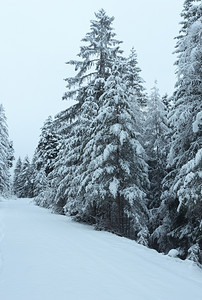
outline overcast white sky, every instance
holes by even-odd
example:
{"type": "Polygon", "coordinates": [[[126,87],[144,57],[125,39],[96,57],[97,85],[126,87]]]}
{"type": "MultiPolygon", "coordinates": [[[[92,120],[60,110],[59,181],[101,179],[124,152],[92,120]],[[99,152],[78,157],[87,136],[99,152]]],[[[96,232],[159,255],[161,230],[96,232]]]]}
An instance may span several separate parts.
{"type": "Polygon", "coordinates": [[[184,0],[70,0],[6,0],[0,2],[0,103],[3,103],[7,115],[10,137],[14,141],[15,156],[23,157],[27,154],[31,157],[39,140],[40,130],[45,120],[49,115],[53,115],[68,107],[68,102],[61,99],[65,91],[65,83],[63,79],[71,75],[69,68],[65,62],[76,57],[82,44],[81,40],[90,29],[90,20],[94,19],[94,15],[100,8],[104,8],[109,16],[115,16],[114,27],[118,39],[123,41],[122,48],[127,56],[133,45],[137,52],[139,65],[142,70],[141,75],[146,82],[145,86],[149,91],[153,85],[155,79],[157,79],[161,95],[172,93],[175,80],[174,67],[175,56],[173,54],[175,43],[174,37],[178,35],[179,29],[180,16],[184,0]]]}

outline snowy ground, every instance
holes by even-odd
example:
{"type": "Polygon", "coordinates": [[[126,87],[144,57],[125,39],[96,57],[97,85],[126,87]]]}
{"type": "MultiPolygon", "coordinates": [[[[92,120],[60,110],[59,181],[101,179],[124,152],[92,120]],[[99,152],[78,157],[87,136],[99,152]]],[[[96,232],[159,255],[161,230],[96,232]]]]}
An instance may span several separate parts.
{"type": "Polygon", "coordinates": [[[0,243],[0,253],[2,262],[0,276],[0,300],[7,300],[120,300],[202,300],[202,271],[190,262],[176,259],[165,256],[137,244],[133,241],[104,232],[96,232],[91,227],[72,222],[69,218],[63,216],[51,214],[48,210],[34,206],[27,198],[0,202],[0,220],[1,224],[0,239],[3,232],[3,239],[0,243]]]}

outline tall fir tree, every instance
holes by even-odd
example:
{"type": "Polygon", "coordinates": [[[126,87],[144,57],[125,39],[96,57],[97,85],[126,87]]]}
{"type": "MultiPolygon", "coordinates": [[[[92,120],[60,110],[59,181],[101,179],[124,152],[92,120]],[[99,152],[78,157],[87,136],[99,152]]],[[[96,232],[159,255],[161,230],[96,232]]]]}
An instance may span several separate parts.
{"type": "MultiPolygon", "coordinates": [[[[138,124],[136,117],[139,113],[138,109],[134,112],[131,99],[132,97],[134,101],[138,101],[138,97],[132,93],[134,89],[127,86],[128,82],[125,76],[126,63],[119,59],[115,61],[112,72],[105,85],[105,92],[100,100],[101,104],[98,116],[95,120],[95,133],[92,139],[94,145],[92,155],[93,155],[91,164],[93,168],[92,179],[90,183],[90,190],[89,197],[95,199],[101,198],[98,207],[104,205],[107,209],[103,210],[102,214],[106,211],[108,221],[111,225],[119,233],[137,239],[142,243],[146,243],[145,236],[147,229],[146,189],[148,182],[147,165],[145,161],[145,153],[140,141],[140,136],[138,124]]],[[[104,214],[102,218],[107,218],[104,214]]]]}
{"type": "Polygon", "coordinates": [[[81,163],[82,150],[89,139],[91,135],[91,122],[98,112],[99,106],[99,99],[104,91],[104,83],[110,74],[113,62],[116,57],[122,53],[119,46],[121,42],[116,40],[112,25],[114,17],[108,17],[102,8],[98,13],[95,14],[96,19],[91,21],[90,30],[82,41],[87,44],[81,47],[78,56],[82,59],[79,61],[69,61],[68,64],[73,65],[77,74],[73,77],[66,79],[68,91],[64,95],[63,99],[68,99],[72,97],[78,102],[74,106],[58,115],[57,120],[60,124],[61,130],[65,143],[63,141],[61,148],[56,164],[55,173],[53,181],[53,185],[59,185],[54,202],[61,206],[67,201],[67,197],[66,193],[70,192],[68,199],[75,186],[75,173],[72,171],[78,169],[81,163]],[[60,178],[59,183],[56,177],[60,178]],[[65,164],[66,170],[63,169],[65,164]]]}
{"type": "Polygon", "coordinates": [[[185,0],[182,15],[183,19],[181,31],[177,41],[176,52],[179,55],[176,62],[178,78],[174,95],[174,108],[172,114],[171,123],[173,130],[170,149],[167,166],[169,172],[164,181],[164,192],[162,198],[162,204],[160,208],[160,214],[163,220],[161,226],[157,228],[156,233],[160,246],[160,250],[167,251],[171,248],[178,248],[183,258],[191,258],[202,262],[202,242],[201,238],[202,230],[201,224],[202,206],[201,176],[202,162],[202,147],[201,128],[193,133],[193,125],[196,121],[202,109],[201,101],[202,97],[202,72],[201,68],[202,62],[202,46],[201,42],[202,22],[202,6],[201,1],[185,0]]]}
{"type": "Polygon", "coordinates": [[[161,201],[160,199],[162,191],[162,180],[166,174],[165,170],[166,168],[166,161],[168,150],[168,142],[169,130],[167,116],[167,109],[163,102],[161,97],[157,85],[156,81],[151,93],[149,98],[148,96],[148,102],[146,114],[145,131],[144,138],[147,152],[149,168],[150,187],[149,194],[149,202],[148,204],[149,208],[155,208],[159,207],[161,201]]]}
{"type": "MultiPolygon", "coordinates": [[[[134,49],[128,59],[121,57],[120,42],[114,39],[115,35],[111,26],[114,19],[107,16],[103,9],[96,14],[96,20],[91,21],[91,30],[82,41],[89,45],[81,47],[79,55],[82,61],[71,61],[67,64],[75,65],[76,77],[66,78],[68,91],[63,98],[68,99],[72,97],[78,102],[72,107],[56,116],[57,127],[62,137],[59,151],[54,163],[54,168],[51,174],[51,191],[49,195],[50,202],[47,206],[51,206],[60,213],[67,213],[79,220],[94,224],[99,228],[104,228],[138,240],[141,244],[147,244],[148,232],[147,226],[148,218],[148,213],[146,205],[146,196],[148,184],[148,171],[145,152],[141,143],[140,124],[139,120],[140,110],[139,105],[144,103],[145,95],[142,79],[139,74],[140,70],[137,64],[137,58],[134,49]]],[[[43,163],[45,150],[42,146],[41,164],[43,163]]],[[[46,202],[40,200],[37,204],[46,206],[46,202]]]]}
{"type": "Polygon", "coordinates": [[[152,234],[159,225],[158,211],[161,204],[161,197],[162,193],[163,179],[166,175],[166,161],[169,148],[170,132],[167,116],[168,114],[169,101],[167,98],[167,96],[162,99],[159,93],[157,85],[157,81],[155,81],[155,84],[147,101],[147,105],[145,109],[145,116],[143,140],[147,155],[147,161],[149,168],[149,181],[150,183],[147,198],[148,196],[147,206],[149,210],[149,230],[151,234],[149,241],[149,245],[150,247],[158,249],[158,246],[156,242],[156,236],[152,234]]]}
{"type": "Polygon", "coordinates": [[[138,239],[142,243],[146,244],[147,226],[147,213],[145,197],[146,188],[148,183],[147,170],[147,165],[144,159],[145,154],[142,146],[139,141],[139,132],[136,132],[137,127],[131,100],[132,94],[128,91],[124,77],[125,60],[118,59],[114,65],[111,74],[107,80],[104,87],[105,92],[100,99],[99,110],[91,125],[93,129],[89,140],[82,151],[83,155],[80,167],[80,175],[78,184],[80,185],[71,201],[68,201],[65,208],[71,214],[76,214],[77,218],[94,223],[99,228],[104,228],[108,230],[112,230],[122,235],[138,239]]]}

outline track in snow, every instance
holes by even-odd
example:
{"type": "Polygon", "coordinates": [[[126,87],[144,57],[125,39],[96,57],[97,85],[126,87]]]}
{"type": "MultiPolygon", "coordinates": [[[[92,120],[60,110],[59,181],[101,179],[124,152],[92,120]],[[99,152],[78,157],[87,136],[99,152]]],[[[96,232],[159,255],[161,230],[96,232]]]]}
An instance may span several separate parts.
{"type": "Polygon", "coordinates": [[[2,261],[0,276],[0,299],[5,300],[112,300],[122,299],[127,300],[202,300],[202,271],[190,262],[185,262],[159,254],[155,251],[137,244],[133,241],[104,232],[96,232],[91,227],[76,223],[64,216],[56,215],[45,209],[37,207],[27,199],[19,199],[0,202],[0,221],[3,225],[3,240],[0,244],[0,250],[2,261]]]}

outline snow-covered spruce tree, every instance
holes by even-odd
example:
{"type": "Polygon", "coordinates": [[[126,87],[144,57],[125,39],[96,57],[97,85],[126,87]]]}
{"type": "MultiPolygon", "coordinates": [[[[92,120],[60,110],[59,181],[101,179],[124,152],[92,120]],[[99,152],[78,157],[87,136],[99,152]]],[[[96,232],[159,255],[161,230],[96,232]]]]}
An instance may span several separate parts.
{"type": "Polygon", "coordinates": [[[8,131],[7,122],[4,109],[1,103],[0,106],[0,195],[4,196],[8,194],[10,190],[10,178],[9,169],[12,165],[13,156],[13,152],[11,150],[13,149],[12,146],[11,142],[9,140],[9,136],[8,131]]]}
{"type": "Polygon", "coordinates": [[[28,198],[32,197],[32,192],[33,188],[31,179],[32,173],[30,166],[30,162],[28,156],[26,156],[22,163],[21,171],[20,171],[18,183],[19,181],[19,184],[18,195],[16,195],[20,198],[28,198]]]}
{"type": "Polygon", "coordinates": [[[155,82],[155,85],[152,89],[150,96],[148,97],[148,101],[146,113],[146,120],[145,124],[146,130],[144,136],[147,154],[148,158],[149,170],[150,188],[148,197],[149,199],[148,206],[150,209],[159,207],[161,201],[160,200],[162,189],[162,180],[166,174],[166,161],[168,149],[168,137],[169,131],[167,117],[167,109],[164,104],[160,96],[159,91],[157,87],[157,82],[155,82]]]}
{"type": "Polygon", "coordinates": [[[172,120],[173,134],[171,140],[171,146],[168,158],[168,168],[169,172],[164,181],[164,192],[162,198],[162,204],[160,208],[160,214],[163,220],[160,227],[156,229],[156,237],[158,241],[160,250],[166,252],[171,248],[179,248],[182,258],[191,258],[202,262],[202,222],[201,218],[202,214],[202,192],[201,188],[202,168],[202,136],[200,124],[197,120],[201,114],[202,106],[201,102],[202,96],[202,71],[201,67],[202,63],[202,6],[201,1],[186,0],[184,4],[184,9],[182,13],[183,20],[181,29],[176,48],[176,53],[178,54],[177,63],[176,61],[178,78],[174,95],[174,110],[172,113],[172,120]],[[196,130],[195,121],[198,125],[196,130]]]}
{"type": "Polygon", "coordinates": [[[65,141],[62,143],[60,153],[57,159],[53,183],[54,189],[57,187],[57,191],[53,201],[60,207],[70,200],[78,187],[78,184],[75,185],[75,174],[73,170],[80,171],[79,165],[81,164],[82,150],[92,134],[89,131],[93,130],[90,125],[99,108],[99,99],[104,91],[104,84],[110,73],[114,59],[123,52],[119,48],[120,41],[115,40],[115,34],[112,28],[113,17],[108,17],[102,8],[96,15],[96,20],[91,21],[90,31],[82,41],[87,44],[81,47],[78,56],[82,59],[79,61],[69,61],[68,64],[73,65],[77,74],[73,77],[66,79],[68,91],[64,95],[63,99],[68,99],[72,98],[78,102],[75,105],[66,111],[58,115],[58,121],[62,123],[61,127],[65,141]],[[60,178],[59,181],[55,178],[60,178]]]}
{"type": "Polygon", "coordinates": [[[35,202],[39,205],[47,207],[49,206],[49,199],[48,195],[50,191],[50,174],[54,168],[54,163],[57,156],[59,150],[60,140],[56,124],[55,125],[55,120],[53,120],[51,116],[49,116],[42,127],[39,142],[34,154],[32,165],[33,167],[32,177],[33,185],[33,195],[35,198],[35,202]]]}
{"type": "Polygon", "coordinates": [[[127,88],[132,89],[136,99],[135,103],[138,102],[138,104],[142,107],[144,107],[146,105],[147,101],[147,97],[144,86],[143,87],[144,81],[140,75],[141,70],[138,65],[137,56],[136,52],[134,48],[132,48],[129,56],[126,60],[125,68],[123,71],[125,75],[125,81],[127,85],[127,88]]]}
{"type": "MultiPolygon", "coordinates": [[[[108,230],[112,230],[119,234],[137,239],[142,243],[146,244],[147,226],[146,189],[148,183],[147,170],[147,165],[145,162],[145,153],[138,139],[140,134],[136,130],[136,125],[135,114],[131,106],[131,97],[133,96],[127,88],[126,82],[123,80],[125,61],[121,59],[116,61],[113,67],[112,73],[107,80],[104,87],[105,91],[100,98],[100,107],[97,115],[94,119],[92,123],[93,132],[83,151],[83,166],[87,162],[88,166],[82,168],[87,171],[84,172],[80,186],[83,193],[81,194],[82,210],[79,211],[81,220],[93,219],[98,228],[104,228],[108,230]]],[[[69,209],[68,201],[65,209],[69,209]]]]}
{"type": "Polygon", "coordinates": [[[53,170],[53,162],[55,158],[57,155],[59,144],[59,137],[57,133],[57,129],[51,116],[49,116],[47,120],[45,122],[41,130],[41,133],[39,141],[34,157],[35,157],[34,162],[36,164],[36,168],[39,172],[40,169],[44,169],[46,176],[53,170]]]}
{"type": "MultiPolygon", "coordinates": [[[[90,208],[91,212],[89,214],[89,209],[85,210],[84,207],[86,196],[86,188],[88,184],[91,180],[91,170],[90,166],[92,162],[92,157],[95,147],[93,138],[96,129],[97,123],[92,120],[96,119],[98,109],[102,104],[103,100],[101,96],[97,104],[94,101],[94,108],[91,103],[93,99],[87,98],[83,107],[82,113],[80,119],[85,126],[85,135],[91,139],[87,138],[83,144],[82,150],[82,154],[80,168],[77,168],[76,179],[77,180],[73,180],[73,186],[77,186],[79,183],[79,188],[75,189],[76,188],[70,189],[69,199],[72,199],[65,208],[69,211],[75,211],[76,206],[78,212],[78,205],[75,206],[74,198],[82,200],[76,202],[77,204],[80,203],[79,209],[80,213],[77,213],[76,218],[84,220],[84,218],[87,222],[98,223],[99,217],[97,213],[96,205],[90,208]],[[92,109],[89,112],[89,107],[92,109]],[[77,192],[77,195],[74,193],[77,192]]],[[[146,96],[145,91],[143,85],[143,81],[139,75],[140,69],[137,65],[137,56],[133,48],[129,57],[130,58],[119,57],[122,67],[122,81],[125,82],[126,88],[129,91],[130,97],[128,97],[128,101],[130,101],[130,108],[136,115],[135,122],[136,120],[136,131],[140,132],[141,125],[140,120],[142,115],[138,105],[144,105],[146,96]]],[[[90,94],[93,98],[93,88],[90,94]]],[[[128,235],[130,235],[130,227],[128,230],[128,235]]],[[[102,89],[105,91],[105,84],[102,89]]]]}
{"type": "MultiPolygon", "coordinates": [[[[147,101],[147,106],[145,110],[145,120],[144,127],[145,129],[143,137],[145,147],[147,155],[147,160],[149,168],[149,176],[150,186],[148,190],[148,200],[147,205],[149,209],[149,228],[150,234],[159,226],[158,209],[161,203],[162,187],[162,181],[166,174],[166,161],[169,148],[170,132],[167,119],[168,99],[164,97],[164,102],[166,100],[167,106],[164,105],[163,100],[160,96],[159,91],[157,87],[157,81],[155,84],[147,101]]],[[[151,235],[149,246],[158,249],[158,247],[156,244],[155,238],[151,235]]]]}
{"type": "MultiPolygon", "coordinates": [[[[60,200],[65,193],[65,198],[68,198],[68,202],[65,208],[66,211],[72,215],[76,215],[76,218],[88,222],[92,223],[96,222],[95,217],[91,214],[84,214],[84,199],[85,189],[90,176],[90,171],[89,166],[91,162],[90,154],[93,150],[93,145],[91,137],[94,133],[95,128],[94,127],[96,123],[92,122],[97,115],[99,107],[102,103],[102,100],[97,102],[97,86],[95,82],[95,87],[91,85],[86,90],[86,95],[85,102],[82,104],[78,118],[75,122],[72,122],[68,129],[68,133],[65,140],[66,147],[62,147],[61,158],[59,158],[58,163],[63,170],[62,174],[66,173],[65,180],[61,180],[60,176],[55,176],[54,182],[56,186],[60,182],[56,197],[59,201],[58,203],[62,204],[64,202],[60,200]],[[64,169],[64,162],[63,157],[65,157],[66,163],[65,172],[64,169]],[[66,156],[63,149],[65,149],[66,156]]],[[[136,120],[140,128],[139,116],[140,118],[140,111],[137,105],[144,102],[145,96],[144,89],[142,85],[143,81],[139,74],[140,70],[137,66],[136,52],[133,49],[128,59],[120,58],[125,67],[122,70],[123,79],[127,86],[133,96],[130,97],[131,107],[136,114],[136,120]],[[136,101],[132,101],[134,97],[136,101]]],[[[139,127],[137,131],[141,131],[139,127]]],[[[106,88],[103,85],[103,90],[106,88]]]]}
{"type": "Polygon", "coordinates": [[[13,184],[13,192],[18,198],[20,195],[21,187],[20,174],[22,170],[22,161],[20,157],[19,157],[16,163],[15,170],[14,168],[13,184]]]}

